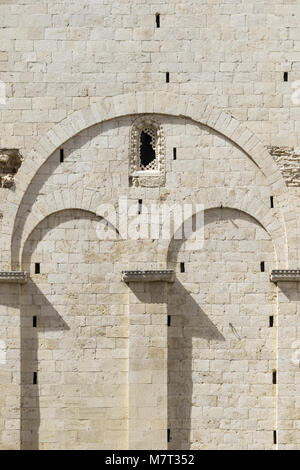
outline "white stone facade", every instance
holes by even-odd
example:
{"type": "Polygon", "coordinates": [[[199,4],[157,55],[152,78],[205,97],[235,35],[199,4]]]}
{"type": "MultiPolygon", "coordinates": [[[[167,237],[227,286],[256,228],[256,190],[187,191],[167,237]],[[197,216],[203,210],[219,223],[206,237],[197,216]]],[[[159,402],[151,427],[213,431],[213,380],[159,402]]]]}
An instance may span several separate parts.
{"type": "Polygon", "coordinates": [[[300,269],[299,192],[297,170],[290,156],[298,155],[300,114],[294,93],[299,74],[299,7],[296,1],[266,2],[180,1],[14,1],[0,4],[0,78],[6,89],[5,103],[0,104],[2,155],[8,148],[19,151],[21,166],[3,171],[10,183],[0,188],[0,449],[300,449],[300,299],[298,279],[270,281],[271,270],[300,269]],[[191,240],[163,239],[124,239],[109,218],[111,239],[103,240],[98,233],[105,220],[98,207],[107,203],[117,209],[121,198],[148,208],[153,204],[202,204],[204,214],[203,245],[191,250],[191,240]],[[134,128],[150,122],[159,133],[158,166],[138,172],[134,128]],[[136,271],[137,278],[122,276],[123,271],[136,271]],[[293,185],[289,186],[289,161],[293,174],[293,185]],[[155,14],[160,13],[160,29],[156,26],[155,14]]]}

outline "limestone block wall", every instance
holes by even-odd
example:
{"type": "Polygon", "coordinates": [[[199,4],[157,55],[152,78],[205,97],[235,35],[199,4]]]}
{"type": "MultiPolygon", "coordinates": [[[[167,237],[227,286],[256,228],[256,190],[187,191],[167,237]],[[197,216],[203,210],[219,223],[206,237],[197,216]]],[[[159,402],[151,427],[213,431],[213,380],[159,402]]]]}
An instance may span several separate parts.
{"type": "Polygon", "coordinates": [[[209,98],[210,102],[218,108],[226,110],[249,126],[267,145],[299,146],[299,105],[292,101],[292,95],[298,90],[291,85],[299,79],[299,3],[295,0],[266,1],[252,0],[245,2],[202,1],[197,3],[191,0],[148,1],[90,0],[21,1],[3,2],[0,6],[1,29],[0,78],[6,85],[7,104],[1,106],[1,147],[20,148],[27,153],[37,138],[73,111],[87,106],[98,98],[134,91],[159,90],[209,98]],[[160,13],[160,28],[156,27],[156,13],[160,13]],[[288,73],[288,81],[284,81],[284,72],[288,73]],[[165,82],[169,71],[169,83],[165,82]]]}
{"type": "Polygon", "coordinates": [[[273,430],[277,428],[277,410],[276,387],[273,383],[273,370],[277,370],[277,288],[269,280],[269,270],[274,264],[274,248],[268,234],[255,220],[243,213],[235,210],[218,208],[205,211],[204,247],[197,252],[191,252],[186,243],[175,239],[169,249],[169,266],[177,266],[177,282],[169,288],[168,313],[171,317],[171,325],[168,329],[168,416],[171,433],[170,449],[231,449],[274,449],[273,430]],[[178,268],[179,262],[184,262],[185,272],[181,273],[178,268]],[[261,260],[265,262],[265,272],[261,272],[261,260]],[[270,327],[270,316],[273,322],[270,327]]]}
{"type": "Polygon", "coordinates": [[[269,270],[285,259],[275,227],[282,219],[280,200],[274,197],[275,207],[270,207],[272,190],[260,168],[243,150],[215,131],[189,119],[155,114],[164,130],[166,144],[166,185],[159,188],[136,188],[129,185],[129,134],[136,115],[119,118],[93,126],[79,133],[59,147],[40,167],[24,194],[17,216],[12,243],[12,267],[30,272],[30,280],[21,290],[21,447],[46,449],[67,448],[247,448],[268,449],[274,447],[273,432],[277,425],[278,404],[271,374],[277,365],[276,325],[276,288],[268,279],[269,270]],[[127,197],[131,206],[141,199],[144,208],[153,203],[199,202],[206,208],[205,246],[192,251],[169,240],[121,240],[118,236],[108,241],[99,240],[99,205],[109,203],[117,209],[120,196],[127,197]],[[121,284],[121,271],[127,269],[164,269],[169,266],[177,272],[178,281],[168,289],[141,285],[141,290],[121,284]],[[270,234],[246,211],[267,220],[270,212],[270,234]],[[140,375],[141,357],[149,368],[140,375]],[[186,273],[180,275],[180,265],[184,261],[186,273]],[[274,316],[274,327],[269,327],[269,316],[274,316]],[[261,273],[261,262],[265,263],[265,271],[261,273]],[[41,272],[36,274],[36,262],[41,272]],[[170,432],[167,443],[167,426],[170,432]],[[36,316],[37,326],[32,325],[36,316]]]}
{"type": "Polygon", "coordinates": [[[9,284],[5,283],[0,285],[1,306],[0,309],[0,389],[1,393],[0,404],[0,449],[18,450],[20,447],[20,351],[20,288],[18,284],[9,284]]]}
{"type": "MultiPolygon", "coordinates": [[[[129,186],[129,142],[130,128],[136,116],[124,117],[93,126],[67,141],[40,167],[23,197],[22,204],[18,210],[12,244],[12,269],[19,269],[21,247],[37,223],[53,211],[71,206],[96,211],[104,203],[110,203],[117,209],[120,196],[128,197],[129,204],[136,204],[140,198],[149,209],[151,202],[167,203],[186,202],[221,205],[232,204],[243,205],[243,200],[250,199],[244,206],[249,210],[252,205],[261,204],[260,210],[267,214],[269,210],[278,221],[282,219],[280,202],[274,195],[275,207],[270,211],[270,197],[274,193],[262,172],[248,155],[223,136],[189,119],[153,115],[163,125],[166,143],[166,185],[160,188],[137,188],[129,186]],[[64,162],[60,163],[60,149],[64,150],[64,162]],[[177,160],[173,159],[173,148],[177,150],[177,160]]],[[[146,241],[146,245],[151,252],[140,253],[138,261],[136,257],[136,243],[131,243],[129,253],[129,268],[148,269],[152,267],[164,268],[166,264],[165,254],[154,243],[146,241]]],[[[286,255],[285,247],[277,251],[282,263],[286,255]]]]}
{"type": "MultiPolygon", "coordinates": [[[[121,271],[125,269],[162,269],[171,264],[177,273],[178,282],[170,288],[164,315],[172,317],[167,336],[161,335],[157,344],[162,381],[169,369],[169,384],[160,381],[159,402],[168,414],[169,444],[164,438],[162,447],[178,448],[274,448],[274,432],[279,426],[289,438],[287,445],[291,448],[297,446],[297,435],[293,431],[297,418],[297,410],[290,421],[280,421],[279,387],[271,382],[278,363],[276,289],[268,280],[269,270],[286,259],[286,252],[281,247],[280,225],[283,218],[280,198],[270,199],[273,190],[257,164],[240,148],[214,130],[184,118],[155,115],[164,128],[166,143],[166,186],[159,188],[135,188],[128,185],[128,138],[135,115],[99,124],[81,132],[56,150],[38,170],[25,193],[18,211],[12,242],[13,268],[30,272],[30,282],[21,288],[21,381],[21,408],[19,422],[21,448],[122,448],[144,446],[158,448],[159,444],[145,438],[160,427],[163,436],[163,419],[143,429],[151,410],[132,408],[134,394],[131,384],[130,351],[136,352],[135,335],[139,330],[131,311],[127,287],[121,283],[121,271]],[[120,196],[128,196],[130,205],[142,199],[143,206],[155,202],[202,202],[206,210],[207,230],[203,249],[190,251],[170,245],[169,241],[129,240],[100,241],[96,231],[101,219],[95,215],[100,204],[109,202],[116,208],[120,196]],[[141,434],[130,433],[130,423],[141,423],[141,434]],[[187,274],[180,274],[179,266],[184,261],[187,274]],[[131,332],[132,350],[128,344],[128,324],[131,332]],[[267,233],[255,218],[259,218],[268,229],[267,233]],[[209,433],[203,432],[204,423],[209,423],[209,433]],[[99,430],[99,415],[105,423],[99,430]],[[64,153],[64,161],[60,161],[61,149],[64,153]],[[273,315],[273,326],[267,323],[273,315]],[[34,272],[39,262],[40,273],[34,272]],[[177,160],[172,159],[176,147],[177,160]],[[32,325],[36,315],[37,327],[32,325]]],[[[166,328],[166,318],[162,318],[160,308],[147,317],[148,303],[158,302],[154,292],[144,293],[143,320],[148,321],[142,343],[146,355],[151,353],[156,329],[166,328]]],[[[154,376],[139,377],[141,390],[157,386],[154,376]]],[[[287,394],[288,381],[280,362],[282,392],[287,394]]],[[[295,395],[287,407],[292,409],[298,401],[295,395]]]]}
{"type": "Polygon", "coordinates": [[[278,416],[279,438],[279,449],[285,450],[294,449],[299,449],[300,434],[299,431],[300,406],[299,400],[300,386],[299,355],[300,357],[299,324],[299,319],[300,300],[298,283],[286,282],[278,282],[279,290],[278,300],[279,304],[278,307],[280,313],[278,321],[278,367],[279,371],[278,380],[278,416]]]}
{"type": "Polygon", "coordinates": [[[129,418],[128,441],[129,449],[140,449],[159,450],[168,448],[167,415],[168,417],[167,396],[168,391],[167,386],[168,381],[167,368],[168,347],[167,340],[167,307],[168,299],[166,282],[129,282],[129,375],[128,379],[129,405],[129,418]]]}
{"type": "Polygon", "coordinates": [[[128,350],[128,318],[127,287],[121,282],[119,268],[126,264],[120,243],[109,244],[99,242],[97,235],[97,225],[100,219],[88,211],[70,210],[52,215],[39,224],[28,239],[24,248],[23,261],[24,269],[30,273],[30,281],[22,287],[21,322],[21,449],[123,449],[127,448],[128,409],[127,400],[128,350]],[[40,263],[40,273],[36,274],[36,263],[40,263]]]}
{"type": "MultiPolygon", "coordinates": [[[[0,148],[17,149],[24,159],[16,177],[0,193],[1,270],[28,270],[31,280],[24,286],[1,284],[0,374],[5,393],[0,398],[0,446],[4,448],[123,448],[144,445],[130,431],[130,416],[139,419],[145,410],[130,409],[130,344],[127,336],[136,319],[130,316],[129,288],[120,282],[121,269],[165,269],[169,264],[167,241],[146,240],[99,242],[97,208],[104,202],[116,207],[120,196],[128,197],[130,204],[193,202],[204,204],[207,211],[206,248],[192,254],[182,245],[172,261],[178,277],[164,306],[164,314],[172,317],[165,344],[160,343],[162,402],[166,404],[170,430],[170,443],[163,437],[162,447],[233,448],[238,441],[240,448],[299,448],[298,366],[291,359],[299,334],[297,284],[274,286],[267,281],[270,268],[300,268],[299,235],[299,188],[287,188],[274,161],[265,149],[290,149],[283,163],[283,177],[299,185],[295,157],[299,152],[299,7],[297,0],[229,2],[221,1],[94,0],[16,1],[0,2],[0,148]],[[135,188],[129,185],[129,135],[133,120],[149,112],[162,123],[166,139],[166,184],[159,188],[135,188]],[[277,292],[279,298],[272,329],[264,321],[275,309],[277,292]],[[165,401],[166,367],[170,369],[168,397],[165,401]],[[204,270],[209,281],[201,278],[203,258],[211,260],[204,270]],[[277,384],[269,384],[274,367],[277,371],[277,384]],[[179,273],[179,262],[186,262],[187,273],[179,273]],[[205,339],[197,318],[205,322],[205,339]],[[260,261],[265,261],[265,273],[259,272],[260,261]],[[35,263],[40,263],[41,273],[35,275],[35,263]],[[277,443],[270,436],[275,425],[277,443]],[[219,213],[210,221],[209,210],[219,213]],[[182,303],[174,303],[180,290],[182,303]],[[203,422],[210,430],[203,435],[203,422]],[[183,349],[176,347],[186,337],[183,349]],[[32,326],[35,315],[39,326],[32,326]]],[[[168,327],[157,311],[148,312],[145,300],[143,321],[160,321],[161,331],[168,327]]],[[[152,341],[151,328],[144,328],[144,354],[152,341]]],[[[149,385],[149,376],[139,378],[141,387],[149,385]]],[[[148,299],[151,304],[156,293],[149,288],[148,299]]],[[[166,420],[159,423],[162,435],[166,420]]]]}

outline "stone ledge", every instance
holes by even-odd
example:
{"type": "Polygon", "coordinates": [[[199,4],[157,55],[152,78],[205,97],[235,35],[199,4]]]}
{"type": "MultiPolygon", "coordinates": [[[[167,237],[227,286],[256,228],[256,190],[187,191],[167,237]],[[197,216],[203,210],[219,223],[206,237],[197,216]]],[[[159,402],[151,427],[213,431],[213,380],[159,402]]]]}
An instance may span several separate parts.
{"type": "Polygon", "coordinates": [[[293,281],[300,282],[300,269],[296,269],[298,270],[272,270],[271,272],[270,279],[272,282],[285,281],[293,281]]]}
{"type": "Polygon", "coordinates": [[[132,282],[175,282],[175,274],[173,270],[152,270],[150,271],[122,271],[122,281],[127,282],[125,283],[132,282]]]}
{"type": "Polygon", "coordinates": [[[23,284],[27,282],[27,273],[23,272],[6,271],[4,272],[0,272],[0,283],[18,283],[23,284]]]}

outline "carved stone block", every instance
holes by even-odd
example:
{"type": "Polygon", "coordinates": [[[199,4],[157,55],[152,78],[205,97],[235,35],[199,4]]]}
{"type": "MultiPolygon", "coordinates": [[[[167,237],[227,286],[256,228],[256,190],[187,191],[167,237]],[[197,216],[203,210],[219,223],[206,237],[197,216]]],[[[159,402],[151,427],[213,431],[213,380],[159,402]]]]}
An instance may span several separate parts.
{"type": "Polygon", "coordinates": [[[16,174],[22,163],[23,159],[18,149],[0,149],[0,187],[9,189],[14,187],[14,175],[16,174]]]}

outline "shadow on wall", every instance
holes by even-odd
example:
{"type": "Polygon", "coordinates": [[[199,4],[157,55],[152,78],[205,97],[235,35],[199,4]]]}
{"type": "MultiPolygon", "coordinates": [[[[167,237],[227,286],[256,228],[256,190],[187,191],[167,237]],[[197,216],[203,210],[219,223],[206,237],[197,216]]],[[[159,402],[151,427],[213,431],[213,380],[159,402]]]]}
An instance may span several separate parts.
{"type": "MultiPolygon", "coordinates": [[[[171,439],[168,448],[171,450],[183,450],[190,449],[191,414],[193,387],[193,367],[192,363],[193,343],[193,338],[202,338],[209,344],[210,341],[225,341],[225,339],[208,317],[195,301],[190,294],[178,280],[174,284],[169,286],[168,295],[168,313],[171,317],[171,325],[168,329],[168,428],[172,430],[171,439]]],[[[198,372],[202,377],[204,383],[206,376],[205,372],[198,372]]]]}
{"type": "MultiPolygon", "coordinates": [[[[55,338],[59,333],[70,329],[46,296],[57,294],[54,286],[48,282],[47,275],[42,274],[37,278],[39,286],[30,277],[22,289],[20,315],[21,315],[21,431],[21,450],[37,450],[40,446],[39,437],[40,429],[40,394],[39,373],[36,378],[38,383],[34,383],[34,372],[49,373],[49,379],[43,379],[44,392],[57,384],[52,381],[51,373],[56,373],[51,368],[52,357],[48,356],[51,352],[51,343],[55,342],[55,338]],[[43,351],[39,351],[39,332],[43,333],[43,351]],[[48,370],[39,370],[41,358],[45,368],[49,365],[48,370]],[[42,358],[37,354],[46,354],[42,358]],[[50,347],[45,347],[48,340],[50,347]]],[[[74,221],[74,214],[80,214],[80,218],[89,220],[93,217],[99,220],[92,212],[72,211],[64,211],[54,214],[45,220],[34,229],[24,246],[22,264],[23,269],[29,273],[32,269],[33,257],[40,243],[48,232],[59,225],[59,217],[63,217],[64,222],[74,221]]],[[[49,410],[54,403],[48,403],[49,410]]],[[[65,244],[72,243],[64,239],[65,244]]],[[[49,253],[45,254],[47,261],[49,253]]],[[[43,400],[47,400],[44,395],[43,400]]]]}
{"type": "Polygon", "coordinates": [[[26,285],[22,286],[21,305],[20,311],[21,319],[21,424],[21,434],[20,438],[21,446],[21,450],[39,450],[39,444],[40,410],[39,385],[38,374],[35,379],[34,373],[38,371],[38,349],[39,345],[38,338],[38,331],[56,332],[70,329],[68,326],[38,287],[30,278],[26,285]],[[41,309],[42,305],[47,314],[41,316],[41,309]],[[37,321],[36,328],[32,325],[37,321]]]}

